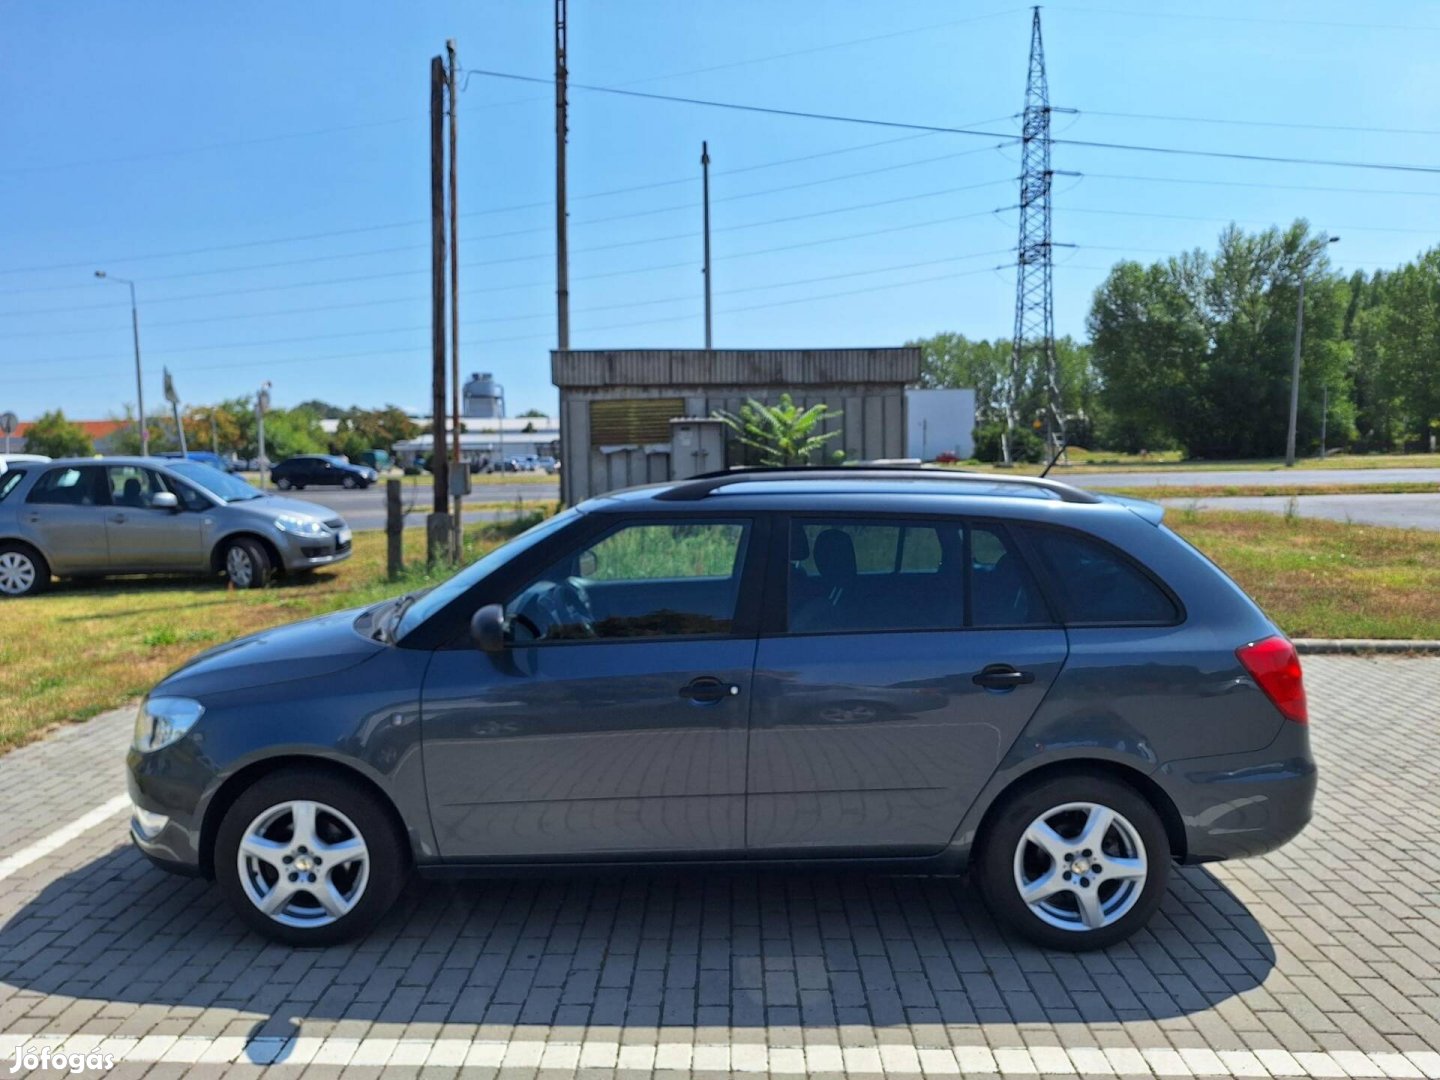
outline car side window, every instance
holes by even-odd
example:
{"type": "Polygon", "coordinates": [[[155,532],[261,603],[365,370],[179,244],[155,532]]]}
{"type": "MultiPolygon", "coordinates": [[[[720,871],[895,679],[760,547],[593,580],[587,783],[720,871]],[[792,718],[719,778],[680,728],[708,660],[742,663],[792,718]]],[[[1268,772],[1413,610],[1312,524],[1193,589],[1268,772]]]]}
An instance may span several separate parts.
{"type": "Polygon", "coordinates": [[[183,509],[190,512],[202,512],[213,509],[213,503],[193,486],[169,476],[160,476],[158,479],[165,489],[176,495],[183,509]]]}
{"type": "Polygon", "coordinates": [[[749,523],[732,521],[625,524],[581,548],[569,552],[510,600],[506,612],[513,641],[519,645],[546,642],[727,634],[731,631],[737,608],[749,530],[749,523]]]}
{"type": "Polygon", "coordinates": [[[793,633],[946,630],[1054,625],[1043,599],[1013,542],[999,527],[967,527],[959,521],[917,520],[913,521],[795,520],[791,524],[787,602],[789,630],[793,633]]]}
{"type": "Polygon", "coordinates": [[[106,469],[111,502],[113,506],[143,509],[151,507],[154,495],[165,490],[159,476],[152,470],[136,466],[111,466],[106,469]]]}
{"type": "Polygon", "coordinates": [[[27,499],[27,503],[40,504],[80,506],[102,506],[108,504],[108,487],[105,482],[104,469],[90,466],[62,467],[49,470],[36,482],[27,499]]]}
{"type": "Polygon", "coordinates": [[[1030,528],[1025,531],[1057,593],[1066,624],[1172,624],[1180,617],[1174,602],[1157,583],[1125,556],[1097,540],[1067,530],[1030,528]]]}

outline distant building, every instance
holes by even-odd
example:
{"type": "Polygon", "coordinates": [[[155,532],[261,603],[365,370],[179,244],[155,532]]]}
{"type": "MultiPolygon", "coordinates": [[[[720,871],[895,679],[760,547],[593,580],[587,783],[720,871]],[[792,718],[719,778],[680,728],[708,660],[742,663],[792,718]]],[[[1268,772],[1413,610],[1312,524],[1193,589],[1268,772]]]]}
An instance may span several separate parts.
{"type": "MultiPolygon", "coordinates": [[[[134,427],[133,421],[119,420],[79,420],[71,422],[83,430],[93,443],[97,453],[114,453],[116,439],[124,429],[134,427]]],[[[21,422],[9,439],[10,451],[16,453],[28,452],[25,439],[26,432],[32,426],[32,422],[21,422]]],[[[4,446],[4,440],[0,437],[0,447],[4,446]]]]}
{"type": "Polygon", "coordinates": [[[961,460],[973,457],[976,416],[975,390],[971,389],[910,389],[906,391],[907,417],[906,456],[924,461],[933,461],[942,454],[949,454],[961,460]]]}
{"type": "MultiPolygon", "coordinates": [[[[557,421],[546,417],[486,418],[461,417],[461,457],[468,463],[481,464],[509,458],[529,456],[558,456],[560,434],[557,421]]],[[[429,433],[395,443],[394,451],[401,465],[413,465],[418,457],[429,457],[433,450],[433,436],[429,433]]],[[[418,424],[430,426],[430,416],[413,416],[412,420],[418,424]]],[[[447,457],[452,426],[447,419],[445,426],[447,457]]]]}
{"type": "Polygon", "coordinates": [[[755,350],[652,349],[552,351],[552,379],[560,394],[562,500],[568,504],[617,488],[745,464],[746,450],[710,419],[717,409],[736,414],[749,398],[773,405],[785,392],[802,408],[824,402],[835,415],[824,426],[840,434],[828,444],[824,457],[840,450],[848,461],[899,458],[906,454],[906,385],[919,379],[920,348],[908,346],[891,348],[755,350]]]}

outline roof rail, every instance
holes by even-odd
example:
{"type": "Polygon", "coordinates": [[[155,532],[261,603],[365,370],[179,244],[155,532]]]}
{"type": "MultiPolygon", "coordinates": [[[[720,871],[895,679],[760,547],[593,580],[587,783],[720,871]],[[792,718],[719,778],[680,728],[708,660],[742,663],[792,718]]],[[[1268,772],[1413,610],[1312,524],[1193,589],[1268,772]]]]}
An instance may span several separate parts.
{"type": "Polygon", "coordinates": [[[1061,501],[1073,503],[1097,503],[1103,501],[1094,494],[1059,481],[1025,476],[1009,476],[910,466],[867,465],[830,467],[743,467],[701,474],[682,480],[654,497],[660,501],[690,501],[703,499],[718,489],[736,484],[758,481],[861,480],[883,480],[888,479],[1002,485],[1039,489],[1053,494],[1061,501]]]}

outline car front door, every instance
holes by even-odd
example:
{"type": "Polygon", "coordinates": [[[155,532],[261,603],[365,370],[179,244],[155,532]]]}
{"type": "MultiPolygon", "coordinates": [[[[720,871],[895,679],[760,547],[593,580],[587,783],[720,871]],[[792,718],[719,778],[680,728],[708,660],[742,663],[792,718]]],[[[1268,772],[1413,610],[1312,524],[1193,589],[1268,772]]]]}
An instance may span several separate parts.
{"type": "Polygon", "coordinates": [[[1039,704],[1067,657],[1067,643],[1003,526],[944,518],[796,517],[776,541],[771,563],[789,562],[771,574],[766,594],[784,597],[758,642],[748,771],[747,834],[752,855],[924,854],[938,851],[951,839],[963,815],[1039,704]]]}
{"type": "Polygon", "coordinates": [[[686,517],[682,520],[585,524],[585,533],[507,599],[508,643],[502,653],[482,653],[471,647],[439,649],[428,669],[422,702],[424,762],[432,816],[442,856],[457,860],[590,859],[743,854],[748,712],[764,544],[762,519],[686,517]]]}
{"type": "Polygon", "coordinates": [[[33,486],[20,513],[23,526],[36,539],[43,554],[56,574],[104,574],[109,567],[105,519],[108,508],[108,487],[103,466],[58,466],[46,471],[33,486]]]}
{"type": "Polygon", "coordinates": [[[153,506],[154,496],[169,490],[157,472],[140,466],[107,466],[110,507],[105,517],[110,569],[115,573],[200,570],[206,565],[206,555],[202,548],[201,515],[186,510],[184,501],[174,509],[153,506]]]}

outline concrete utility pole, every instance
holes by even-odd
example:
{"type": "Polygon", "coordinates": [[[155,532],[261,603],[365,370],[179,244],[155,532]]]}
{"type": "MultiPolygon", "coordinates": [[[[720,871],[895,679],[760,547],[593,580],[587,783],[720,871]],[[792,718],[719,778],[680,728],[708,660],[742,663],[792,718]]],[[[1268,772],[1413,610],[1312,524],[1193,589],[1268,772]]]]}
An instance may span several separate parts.
{"type": "MultiPolygon", "coordinates": [[[[1293,467],[1296,460],[1296,446],[1304,313],[1304,274],[1306,268],[1302,267],[1299,272],[1296,324],[1294,344],[1285,463],[1286,467],[1293,467]]],[[[1339,236],[1329,237],[1322,233],[1322,241],[1327,245],[1340,241],[1339,236]]]]}
{"type": "Polygon", "coordinates": [[[566,0],[555,0],[555,19],[556,195],[557,311],[557,348],[563,351],[570,348],[569,320],[568,255],[568,220],[566,189],[566,147],[568,130],[567,105],[566,0]]]}
{"type": "Polygon", "coordinates": [[[263,491],[267,485],[267,479],[268,471],[267,466],[265,438],[265,415],[269,407],[271,382],[267,381],[261,384],[256,400],[257,434],[257,448],[260,477],[260,486],[263,491]]]}
{"type": "MultiPolygon", "coordinates": [[[[446,42],[448,61],[449,128],[449,222],[450,244],[451,390],[453,421],[453,440],[452,467],[460,471],[467,468],[462,459],[462,421],[459,348],[458,287],[457,135],[458,100],[456,83],[457,65],[456,45],[453,38],[446,42]]],[[[463,556],[462,503],[462,485],[457,483],[454,497],[452,531],[452,559],[458,563],[463,556]]]]}
{"type": "Polygon", "coordinates": [[[149,434],[144,405],[140,342],[138,326],[138,308],[136,299],[135,284],[132,280],[110,277],[104,270],[97,270],[94,277],[128,285],[130,293],[132,313],[132,327],[136,377],[138,418],[141,447],[141,456],[149,456],[149,434]]]}
{"type": "Polygon", "coordinates": [[[702,173],[704,256],[703,275],[704,279],[705,345],[707,352],[712,349],[712,284],[711,261],[709,176],[710,158],[708,154],[708,142],[702,141],[702,173]]]}
{"type": "Polygon", "coordinates": [[[450,547],[449,493],[446,439],[446,283],[445,279],[446,237],[444,177],[444,94],[447,78],[443,58],[432,57],[430,73],[430,134],[432,261],[432,441],[431,467],[433,484],[433,510],[427,520],[427,560],[430,564],[446,556],[450,547]]]}

